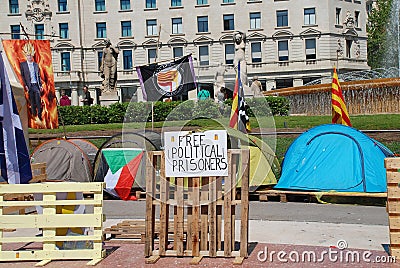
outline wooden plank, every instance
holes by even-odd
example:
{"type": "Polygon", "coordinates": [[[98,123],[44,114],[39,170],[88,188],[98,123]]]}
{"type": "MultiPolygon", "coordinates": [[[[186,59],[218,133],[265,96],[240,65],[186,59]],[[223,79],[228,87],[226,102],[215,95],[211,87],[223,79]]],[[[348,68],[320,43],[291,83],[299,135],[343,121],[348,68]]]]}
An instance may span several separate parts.
{"type": "Polygon", "coordinates": [[[393,183],[394,184],[398,184],[400,181],[400,172],[396,172],[388,171],[386,173],[387,183],[389,184],[393,183]]]}
{"type": "Polygon", "coordinates": [[[209,221],[209,253],[210,257],[216,257],[217,247],[217,225],[216,204],[217,194],[216,177],[210,177],[209,198],[210,200],[208,213],[209,221]]]}
{"type": "Polygon", "coordinates": [[[201,260],[202,260],[203,256],[195,256],[197,257],[193,257],[190,262],[189,264],[192,265],[196,265],[200,264],[201,260]]]}
{"type": "Polygon", "coordinates": [[[154,153],[150,151],[151,152],[147,152],[146,167],[146,204],[145,227],[145,257],[150,257],[154,248],[154,214],[155,216],[153,201],[154,197],[155,179],[155,169],[153,165],[154,163],[154,153]]]}
{"type": "Polygon", "coordinates": [[[249,213],[249,199],[248,201],[249,193],[249,169],[250,155],[249,150],[243,150],[242,159],[243,174],[242,178],[241,193],[241,210],[240,243],[240,256],[243,258],[248,256],[248,235],[249,213]]]}
{"type": "Polygon", "coordinates": [[[160,184],[160,199],[161,203],[160,208],[160,226],[159,243],[159,247],[160,255],[164,257],[168,244],[168,234],[169,212],[169,205],[167,205],[167,201],[169,198],[169,178],[165,178],[165,158],[163,153],[161,157],[160,184]]]}
{"type": "Polygon", "coordinates": [[[209,178],[204,176],[201,180],[201,189],[200,198],[201,204],[208,204],[206,205],[201,205],[200,209],[201,215],[201,221],[200,242],[200,250],[204,251],[208,250],[208,229],[209,225],[208,218],[208,212],[209,194],[208,190],[209,186],[209,178]]]}
{"type": "Polygon", "coordinates": [[[387,212],[390,213],[400,213],[400,202],[398,201],[389,201],[387,204],[387,212]]]}
{"type": "Polygon", "coordinates": [[[390,247],[390,255],[395,257],[396,259],[400,259],[400,248],[394,248],[390,247]]]}
{"type": "Polygon", "coordinates": [[[191,226],[192,230],[191,229],[192,245],[192,252],[194,257],[196,257],[200,256],[199,239],[199,230],[200,230],[199,226],[200,206],[200,191],[199,193],[200,185],[200,178],[198,177],[194,177],[193,179],[192,177],[193,183],[192,198],[193,202],[192,213],[192,222],[191,226]]]}
{"type": "Polygon", "coordinates": [[[228,173],[228,177],[225,178],[224,191],[224,255],[225,257],[229,257],[231,256],[232,248],[232,238],[231,234],[232,222],[232,218],[231,211],[232,213],[231,205],[232,207],[231,200],[232,194],[231,196],[232,183],[234,183],[235,173],[236,172],[232,167],[232,161],[233,159],[232,154],[229,150],[228,153],[228,163],[231,163],[230,166],[228,173]]]}
{"type": "MultiPolygon", "coordinates": [[[[217,251],[220,251],[222,248],[222,213],[223,203],[216,206],[216,207],[217,229],[216,227],[217,241],[217,251]]],[[[219,177],[216,182],[217,186],[217,203],[219,203],[219,201],[222,201],[223,202],[222,198],[223,198],[222,189],[222,177],[219,177]]]]}
{"type": "Polygon", "coordinates": [[[392,229],[400,229],[400,216],[390,216],[389,214],[389,227],[392,229]]]}
{"type": "Polygon", "coordinates": [[[244,257],[235,257],[234,262],[233,260],[233,265],[242,265],[244,260],[244,257]]]}
{"type": "Polygon", "coordinates": [[[155,264],[160,258],[160,256],[158,255],[155,255],[151,256],[147,258],[146,257],[145,263],[148,264],[155,264]]]}
{"type": "MultiPolygon", "coordinates": [[[[192,213],[193,215],[193,210],[192,205],[193,207],[193,203],[192,201],[189,205],[189,202],[187,202],[187,236],[186,247],[188,250],[192,250],[192,226],[193,218],[192,213]]],[[[193,200],[193,193],[192,195],[193,189],[193,179],[191,178],[186,178],[186,180],[188,180],[187,186],[188,184],[187,201],[191,201],[193,200]]]]}
{"type": "Polygon", "coordinates": [[[396,244],[400,244],[400,232],[394,232],[390,231],[390,243],[391,245],[396,244]]]}
{"type": "Polygon", "coordinates": [[[104,187],[104,183],[92,182],[79,182],[81,183],[73,182],[47,182],[45,183],[23,184],[0,184],[0,194],[11,194],[42,193],[65,192],[96,192],[101,191],[104,187]]]}
{"type": "Polygon", "coordinates": [[[176,179],[177,188],[176,195],[177,204],[176,211],[177,211],[176,215],[176,219],[175,223],[176,227],[175,238],[176,242],[176,246],[177,256],[183,256],[184,252],[184,244],[183,246],[184,238],[184,178],[181,177],[176,179]]]}
{"type": "Polygon", "coordinates": [[[231,189],[230,194],[231,192],[231,207],[230,205],[231,211],[231,229],[230,227],[231,233],[231,250],[233,251],[235,248],[235,207],[234,203],[236,199],[236,183],[238,180],[236,173],[240,176],[241,169],[240,171],[240,166],[238,166],[238,162],[240,159],[240,154],[232,154],[231,163],[232,171],[233,177],[232,175],[231,189]]]}
{"type": "Polygon", "coordinates": [[[388,187],[387,191],[388,191],[387,193],[387,197],[390,198],[400,198],[400,188],[398,187],[388,187]]]}
{"type": "Polygon", "coordinates": [[[387,193],[373,193],[351,192],[321,192],[299,191],[277,190],[258,190],[260,191],[256,191],[261,195],[261,194],[272,195],[288,194],[299,195],[314,195],[331,196],[352,197],[356,197],[383,198],[387,197],[387,193]]]}
{"type": "Polygon", "coordinates": [[[396,170],[400,169],[400,158],[385,158],[384,162],[385,168],[389,170],[392,169],[398,169],[396,170]]]}

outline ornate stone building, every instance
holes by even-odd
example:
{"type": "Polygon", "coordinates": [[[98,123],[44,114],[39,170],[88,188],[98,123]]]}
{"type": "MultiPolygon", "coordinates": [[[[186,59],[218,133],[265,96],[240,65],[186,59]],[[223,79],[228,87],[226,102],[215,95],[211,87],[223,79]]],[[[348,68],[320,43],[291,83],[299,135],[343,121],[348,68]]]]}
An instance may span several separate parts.
{"type": "MultiPolygon", "coordinates": [[[[79,105],[75,95],[80,94],[83,84],[87,84],[95,95],[95,89],[100,87],[99,67],[104,39],[109,38],[114,46],[118,46],[120,53],[118,60],[118,86],[120,101],[143,100],[134,66],[156,61],[163,61],[191,53],[195,62],[195,71],[199,85],[212,91],[216,70],[222,60],[226,66],[225,81],[227,88],[233,88],[235,73],[232,67],[234,54],[233,32],[238,29],[246,34],[246,59],[248,66],[247,70],[250,84],[252,76],[257,76],[265,90],[301,85],[330,74],[334,65],[338,65],[341,72],[369,69],[367,62],[367,43],[366,32],[367,6],[365,0],[211,0],[7,0],[6,6],[0,10],[1,21],[0,30],[2,39],[24,38],[22,28],[34,39],[50,39],[52,51],[56,89],[66,89],[68,94],[74,94],[73,104],[79,105]]],[[[197,92],[190,92],[188,98],[195,98],[197,92]]]]}

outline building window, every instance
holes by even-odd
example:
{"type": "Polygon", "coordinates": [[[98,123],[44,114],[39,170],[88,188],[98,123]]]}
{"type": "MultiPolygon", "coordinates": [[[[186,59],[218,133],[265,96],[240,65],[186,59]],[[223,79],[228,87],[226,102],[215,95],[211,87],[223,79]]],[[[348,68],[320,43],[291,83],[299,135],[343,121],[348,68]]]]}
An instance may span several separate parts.
{"type": "Polygon", "coordinates": [[[103,53],[102,51],[98,51],[97,54],[97,58],[98,70],[99,72],[102,64],[102,59],[103,53]]]}
{"type": "Polygon", "coordinates": [[[289,78],[285,79],[276,79],[276,89],[284,88],[293,87],[293,79],[289,78]]]}
{"type": "Polygon", "coordinates": [[[346,56],[347,58],[351,58],[351,50],[353,41],[351,40],[346,40],[346,56]]]}
{"type": "Polygon", "coordinates": [[[181,34],[183,32],[182,19],[183,18],[173,18],[172,21],[172,34],[181,34]]]}
{"type": "Polygon", "coordinates": [[[130,10],[131,8],[130,0],[120,0],[120,10],[130,10]]]}
{"type": "Polygon", "coordinates": [[[70,52],[62,52],[61,55],[61,70],[64,71],[69,71],[71,70],[70,59],[70,52]]]}
{"type": "Polygon", "coordinates": [[[60,23],[59,26],[59,34],[61,39],[68,39],[69,37],[69,28],[68,23],[60,23]]]}
{"type": "Polygon", "coordinates": [[[198,32],[208,32],[208,17],[206,16],[201,16],[197,18],[198,26],[198,32]]]}
{"type": "Polygon", "coordinates": [[[235,50],[234,52],[234,45],[232,44],[226,44],[225,47],[225,63],[228,64],[233,64],[235,50]]]}
{"type": "Polygon", "coordinates": [[[234,0],[223,0],[223,3],[234,3],[234,0]]]}
{"type": "Polygon", "coordinates": [[[105,0],[95,0],[95,11],[105,11],[105,0]]]}
{"type": "Polygon", "coordinates": [[[171,0],[171,6],[174,7],[182,6],[182,1],[180,0],[171,0]]]}
{"type": "Polygon", "coordinates": [[[173,50],[173,58],[179,58],[183,57],[183,47],[174,47],[173,50]]]}
{"type": "Polygon", "coordinates": [[[157,54],[157,52],[155,48],[153,49],[148,49],[148,63],[152,63],[156,62],[157,54]]]}
{"type": "Polygon", "coordinates": [[[133,66],[132,51],[133,50],[123,50],[123,69],[126,70],[132,70],[133,66]]]}
{"type": "Polygon", "coordinates": [[[288,11],[286,10],[281,10],[283,11],[278,11],[276,12],[277,18],[277,27],[284,27],[288,26],[288,11]]]}
{"type": "Polygon", "coordinates": [[[35,27],[35,35],[37,40],[43,40],[44,38],[44,24],[36,24],[35,27]]]}
{"type": "Polygon", "coordinates": [[[360,12],[359,11],[355,11],[355,20],[354,18],[355,27],[359,27],[359,22],[360,12]]]}
{"type": "Polygon", "coordinates": [[[209,48],[206,44],[206,46],[199,46],[199,53],[200,65],[202,66],[209,65],[209,48]]]}
{"type": "Polygon", "coordinates": [[[153,19],[149,20],[146,20],[147,30],[147,35],[150,36],[154,36],[158,34],[157,31],[157,20],[153,19]]]}
{"type": "Polygon", "coordinates": [[[67,4],[67,0],[58,0],[58,11],[61,12],[66,12],[68,9],[67,4]]]}
{"type": "Polygon", "coordinates": [[[131,21],[122,21],[121,24],[121,33],[122,37],[128,37],[132,36],[131,29],[131,21]]]}
{"type": "Polygon", "coordinates": [[[19,5],[18,0],[9,0],[9,12],[12,14],[19,14],[19,5]]]}
{"type": "Polygon", "coordinates": [[[335,24],[338,25],[342,24],[341,23],[340,17],[341,15],[341,8],[336,8],[335,24]]]}
{"type": "Polygon", "coordinates": [[[252,61],[253,63],[262,62],[261,47],[261,42],[255,42],[251,43],[251,53],[252,61]]]}
{"type": "Polygon", "coordinates": [[[20,25],[11,25],[11,39],[20,39],[20,25]]]}
{"type": "Polygon", "coordinates": [[[97,38],[105,38],[107,37],[106,32],[106,23],[104,22],[100,22],[95,24],[97,25],[96,26],[97,38]]]}
{"type": "Polygon", "coordinates": [[[316,58],[316,39],[314,38],[312,39],[305,39],[306,55],[306,59],[309,60],[315,60],[316,58]]]}
{"type": "Polygon", "coordinates": [[[288,41],[286,40],[282,41],[278,41],[278,57],[279,61],[288,61],[289,59],[288,41]]]}
{"type": "Polygon", "coordinates": [[[305,9],[304,10],[304,25],[314,25],[316,24],[315,13],[315,8],[307,8],[305,9]]]}
{"type": "Polygon", "coordinates": [[[156,8],[156,0],[146,0],[146,8],[156,8]]]}
{"type": "Polygon", "coordinates": [[[250,13],[250,29],[260,29],[261,27],[261,13],[259,12],[255,13],[250,13]]]}
{"type": "Polygon", "coordinates": [[[227,31],[234,30],[234,15],[232,14],[228,14],[230,15],[223,15],[224,29],[224,31],[227,31]]]}
{"type": "Polygon", "coordinates": [[[208,0],[197,0],[197,5],[207,5],[208,4],[208,0]]]}

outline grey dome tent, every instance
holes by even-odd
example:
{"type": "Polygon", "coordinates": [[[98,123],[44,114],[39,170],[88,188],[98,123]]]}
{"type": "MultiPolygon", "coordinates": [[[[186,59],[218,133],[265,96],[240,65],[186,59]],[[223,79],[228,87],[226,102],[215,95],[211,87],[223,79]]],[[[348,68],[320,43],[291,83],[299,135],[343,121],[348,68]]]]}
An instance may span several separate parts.
{"type": "MultiPolygon", "coordinates": [[[[95,158],[94,165],[94,174],[93,181],[98,182],[103,182],[109,168],[109,167],[102,153],[102,150],[108,148],[139,148],[148,151],[154,151],[161,150],[161,136],[158,132],[147,131],[133,132],[129,132],[125,133],[117,134],[113,136],[103,143],[100,147],[95,158]]],[[[144,164],[145,163],[141,164],[137,173],[133,187],[139,187],[143,188],[145,185],[145,171],[144,164]]]]}
{"type": "Polygon", "coordinates": [[[73,139],[69,140],[61,139],[53,139],[43,143],[36,148],[31,155],[31,159],[33,163],[46,163],[46,169],[48,180],[56,180],[78,182],[92,182],[93,172],[91,160],[97,151],[97,147],[88,141],[81,139],[73,139]]]}

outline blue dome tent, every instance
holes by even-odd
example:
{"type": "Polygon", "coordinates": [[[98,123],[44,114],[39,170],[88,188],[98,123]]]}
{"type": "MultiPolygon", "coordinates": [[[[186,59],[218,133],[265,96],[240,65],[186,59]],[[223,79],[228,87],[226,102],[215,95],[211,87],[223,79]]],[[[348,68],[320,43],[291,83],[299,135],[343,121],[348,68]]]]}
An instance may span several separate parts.
{"type": "Polygon", "coordinates": [[[392,152],[382,144],[353,128],[337,124],[318,125],[302,134],[291,144],[286,153],[282,166],[282,174],[278,184],[274,187],[280,189],[323,191],[354,192],[367,192],[371,193],[386,192],[386,171],[384,167],[384,158],[393,156],[392,152]]]}

